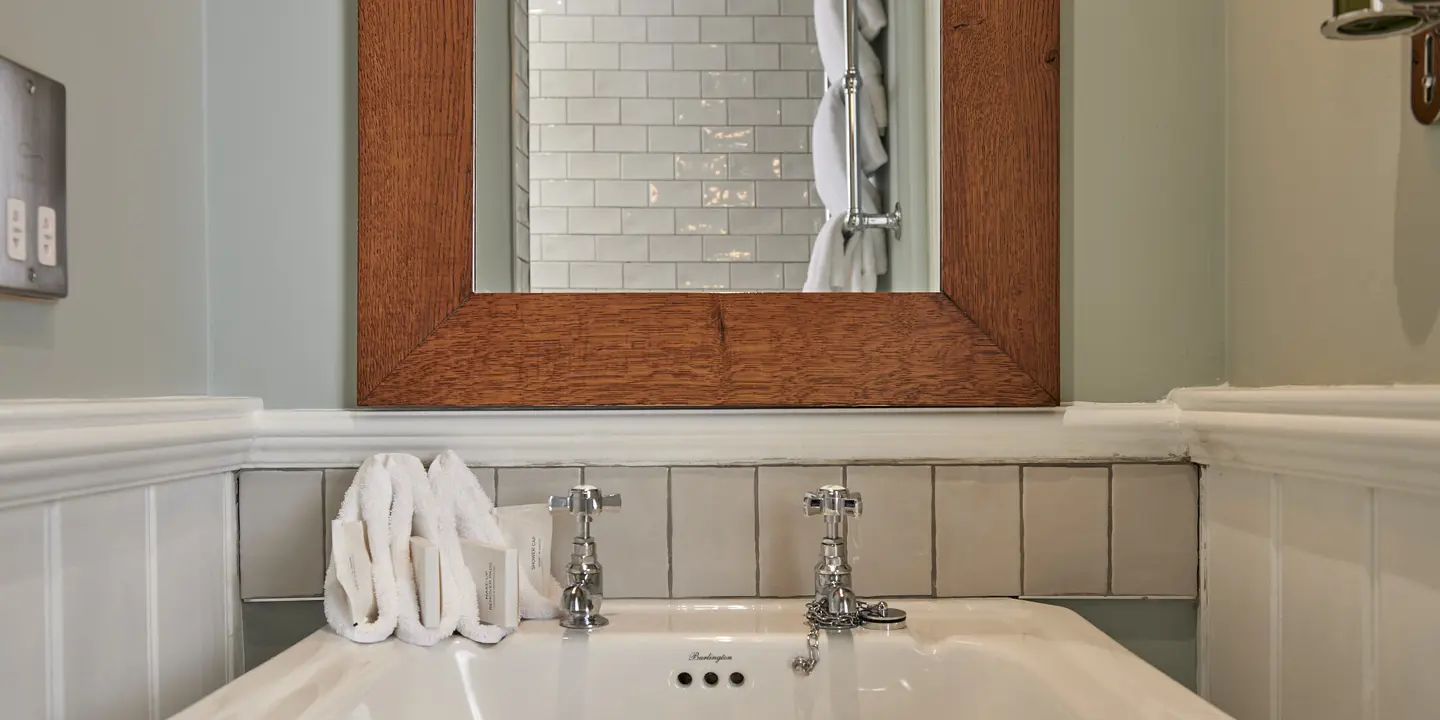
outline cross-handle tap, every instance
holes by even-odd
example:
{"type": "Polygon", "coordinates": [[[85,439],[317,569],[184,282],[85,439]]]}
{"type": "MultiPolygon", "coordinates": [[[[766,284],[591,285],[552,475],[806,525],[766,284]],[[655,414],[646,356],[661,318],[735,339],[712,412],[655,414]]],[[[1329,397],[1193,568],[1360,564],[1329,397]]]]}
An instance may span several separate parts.
{"type": "Polygon", "coordinates": [[[856,617],[860,610],[860,605],[851,587],[851,568],[848,563],[846,540],[848,532],[848,518],[861,516],[863,510],[862,495],[837,485],[828,485],[804,496],[803,509],[807,516],[822,515],[826,522],[826,534],[822,541],[821,556],[815,567],[815,599],[831,617],[856,617]]]}
{"type": "Polygon", "coordinates": [[[591,523],[594,517],[604,512],[618,512],[622,506],[622,497],[618,494],[605,495],[594,485],[578,485],[565,495],[550,496],[548,506],[551,512],[563,511],[575,516],[577,523],[577,533],[573,540],[571,560],[566,569],[567,585],[561,596],[561,627],[573,629],[594,629],[609,623],[599,612],[603,599],[603,576],[596,552],[596,546],[591,533],[591,523]]]}

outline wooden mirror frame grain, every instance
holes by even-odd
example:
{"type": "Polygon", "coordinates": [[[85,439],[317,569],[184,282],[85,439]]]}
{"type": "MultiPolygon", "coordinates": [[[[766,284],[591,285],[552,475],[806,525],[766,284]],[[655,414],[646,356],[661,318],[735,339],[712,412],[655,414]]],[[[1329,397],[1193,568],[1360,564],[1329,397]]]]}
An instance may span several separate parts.
{"type": "Polygon", "coordinates": [[[358,403],[363,406],[462,407],[626,406],[631,407],[1011,407],[1056,405],[1059,389],[1059,0],[944,0],[942,64],[942,289],[934,294],[474,294],[472,288],[472,116],[474,0],[359,0],[358,403]]]}

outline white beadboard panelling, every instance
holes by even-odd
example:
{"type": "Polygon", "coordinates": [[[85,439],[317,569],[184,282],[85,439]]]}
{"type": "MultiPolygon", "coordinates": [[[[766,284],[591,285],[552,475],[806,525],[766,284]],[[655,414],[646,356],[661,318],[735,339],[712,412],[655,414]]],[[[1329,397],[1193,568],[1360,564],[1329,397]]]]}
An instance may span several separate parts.
{"type": "Polygon", "coordinates": [[[1365,716],[1364,670],[1366,605],[1370,586],[1367,564],[1369,559],[1369,491],[1365,488],[1305,477],[1280,476],[1280,601],[1278,612],[1280,627],[1280,706],[1285,716],[1318,720],[1351,720],[1365,716]]]}
{"type": "Polygon", "coordinates": [[[1384,489],[1377,491],[1378,587],[1377,668],[1377,718],[1432,718],[1440,706],[1440,683],[1436,683],[1436,669],[1440,667],[1440,498],[1384,489]]]}
{"type": "Polygon", "coordinates": [[[64,709],[68,717],[125,720],[152,717],[150,672],[152,665],[149,627],[147,560],[147,489],[139,488],[66,500],[61,505],[61,535],[63,606],[64,709]]]}
{"type": "Polygon", "coordinates": [[[224,498],[228,476],[216,475],[169,483],[155,487],[156,556],[158,621],[158,716],[169,717],[226,683],[226,641],[228,618],[226,612],[225,553],[232,551],[225,545],[224,498]]]}
{"type": "Polygon", "coordinates": [[[1208,699],[1234,717],[1257,720],[1271,717],[1272,696],[1272,622],[1274,583],[1274,545],[1272,499],[1275,479],[1269,474],[1223,467],[1207,469],[1202,478],[1206,546],[1204,550],[1201,619],[1202,670],[1208,690],[1208,699]]]}
{"type": "Polygon", "coordinates": [[[47,623],[50,606],[47,602],[46,507],[41,504],[0,510],[0,609],[0,667],[4,671],[3,688],[4,713],[7,717],[34,718],[59,715],[57,711],[47,713],[47,623]]]}

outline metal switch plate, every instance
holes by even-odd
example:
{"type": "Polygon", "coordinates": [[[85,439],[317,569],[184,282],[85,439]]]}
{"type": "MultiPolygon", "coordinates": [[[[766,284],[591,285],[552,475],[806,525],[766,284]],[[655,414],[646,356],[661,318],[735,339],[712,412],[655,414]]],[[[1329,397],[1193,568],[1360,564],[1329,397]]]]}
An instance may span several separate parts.
{"type": "Polygon", "coordinates": [[[63,84],[0,57],[0,195],[6,210],[3,240],[6,250],[0,253],[0,293],[41,298],[62,298],[68,294],[66,231],[66,93],[63,84]]]}

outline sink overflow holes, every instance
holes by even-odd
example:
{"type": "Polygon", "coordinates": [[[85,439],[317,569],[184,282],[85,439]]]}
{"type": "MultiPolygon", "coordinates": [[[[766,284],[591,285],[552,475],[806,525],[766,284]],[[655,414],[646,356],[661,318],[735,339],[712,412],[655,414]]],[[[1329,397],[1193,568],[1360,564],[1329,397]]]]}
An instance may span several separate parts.
{"type": "MultiPolygon", "coordinates": [[[[689,672],[682,671],[676,674],[674,678],[676,684],[682,688],[690,688],[695,682],[695,677],[689,672]]],[[[729,686],[738,688],[743,686],[747,680],[742,672],[733,672],[728,675],[729,686]]],[[[708,687],[717,687],[720,682],[720,676],[714,672],[706,672],[702,677],[704,684],[708,687]]]]}

